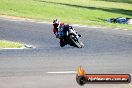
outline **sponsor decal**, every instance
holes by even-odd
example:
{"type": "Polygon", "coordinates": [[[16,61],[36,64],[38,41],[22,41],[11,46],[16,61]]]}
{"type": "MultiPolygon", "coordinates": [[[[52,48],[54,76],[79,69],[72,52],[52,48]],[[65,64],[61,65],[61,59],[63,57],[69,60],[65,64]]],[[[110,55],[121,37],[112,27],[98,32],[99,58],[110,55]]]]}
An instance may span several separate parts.
{"type": "Polygon", "coordinates": [[[87,84],[92,83],[115,83],[119,84],[126,83],[130,83],[131,81],[131,76],[128,74],[86,74],[85,70],[80,66],[79,66],[77,70],[76,80],[79,85],[83,85],[87,83],[87,84]]]}

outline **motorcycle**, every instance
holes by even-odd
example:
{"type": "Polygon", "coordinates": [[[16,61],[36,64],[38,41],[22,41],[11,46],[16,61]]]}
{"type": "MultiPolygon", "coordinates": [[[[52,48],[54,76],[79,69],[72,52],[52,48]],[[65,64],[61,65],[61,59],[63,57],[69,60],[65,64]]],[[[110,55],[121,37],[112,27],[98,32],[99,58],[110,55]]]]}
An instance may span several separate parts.
{"type": "Polygon", "coordinates": [[[61,35],[61,32],[66,34],[64,35],[66,36],[64,36],[60,38],[61,42],[60,40],[60,46],[63,47],[68,44],[71,46],[78,47],[76,48],[81,48],[85,45],[81,42],[80,38],[81,36],[82,35],[78,34],[77,33],[73,27],[68,25],[65,25],[63,28],[63,32],[61,31],[60,33],[61,35]]]}

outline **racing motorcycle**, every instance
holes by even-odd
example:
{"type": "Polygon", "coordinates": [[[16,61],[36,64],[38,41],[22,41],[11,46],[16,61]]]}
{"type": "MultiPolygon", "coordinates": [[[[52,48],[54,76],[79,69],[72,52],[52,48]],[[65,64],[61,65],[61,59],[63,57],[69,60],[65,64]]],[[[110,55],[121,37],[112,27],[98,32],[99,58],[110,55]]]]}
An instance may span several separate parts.
{"type": "MultiPolygon", "coordinates": [[[[60,46],[63,47],[68,44],[71,46],[73,46],[78,48],[82,48],[84,45],[80,40],[81,35],[77,33],[73,27],[68,25],[65,25],[63,29],[64,32],[62,33],[65,33],[65,36],[61,38],[60,46]]],[[[60,32],[60,34],[61,34],[61,33],[60,32]]]]}

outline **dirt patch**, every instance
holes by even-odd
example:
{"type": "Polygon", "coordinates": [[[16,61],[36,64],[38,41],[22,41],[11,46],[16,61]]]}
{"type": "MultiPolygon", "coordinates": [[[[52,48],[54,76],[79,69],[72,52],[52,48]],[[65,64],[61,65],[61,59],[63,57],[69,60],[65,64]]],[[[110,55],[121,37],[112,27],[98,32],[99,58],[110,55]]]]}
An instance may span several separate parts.
{"type": "Polygon", "coordinates": [[[33,21],[33,19],[25,18],[14,16],[1,15],[0,14],[0,18],[8,19],[15,20],[23,21],[24,20],[28,20],[33,21]]]}

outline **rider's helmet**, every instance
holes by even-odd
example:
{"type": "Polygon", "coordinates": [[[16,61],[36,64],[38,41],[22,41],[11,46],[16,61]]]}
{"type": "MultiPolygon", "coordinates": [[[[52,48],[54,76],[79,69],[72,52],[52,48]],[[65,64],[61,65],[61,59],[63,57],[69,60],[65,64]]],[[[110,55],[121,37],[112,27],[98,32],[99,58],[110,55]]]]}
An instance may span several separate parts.
{"type": "Polygon", "coordinates": [[[60,20],[57,19],[53,20],[53,26],[57,28],[58,27],[60,22],[58,21],[60,20]]]}

